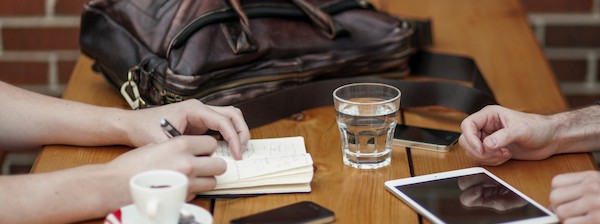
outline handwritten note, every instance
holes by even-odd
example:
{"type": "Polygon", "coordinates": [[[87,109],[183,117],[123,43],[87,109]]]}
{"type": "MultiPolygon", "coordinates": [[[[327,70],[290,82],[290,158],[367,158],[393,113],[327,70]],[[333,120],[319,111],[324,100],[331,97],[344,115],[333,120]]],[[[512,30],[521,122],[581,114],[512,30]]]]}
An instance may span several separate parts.
{"type": "MultiPolygon", "coordinates": [[[[253,139],[248,142],[246,150],[242,154],[242,159],[256,158],[273,157],[290,155],[305,154],[306,151],[303,137],[286,137],[284,138],[262,139],[253,139]]],[[[230,149],[229,150],[227,142],[223,141],[219,141],[217,150],[211,156],[220,157],[226,160],[233,160],[230,149]]]]}
{"type": "Polygon", "coordinates": [[[227,169],[225,173],[216,177],[217,181],[217,186],[211,191],[200,193],[209,195],[216,194],[246,194],[269,193],[304,192],[310,192],[311,188],[310,184],[314,174],[312,157],[306,151],[303,137],[284,137],[286,138],[253,139],[248,142],[246,150],[242,154],[242,160],[234,160],[227,143],[223,141],[219,142],[218,148],[212,156],[223,158],[227,163],[227,169]]]}

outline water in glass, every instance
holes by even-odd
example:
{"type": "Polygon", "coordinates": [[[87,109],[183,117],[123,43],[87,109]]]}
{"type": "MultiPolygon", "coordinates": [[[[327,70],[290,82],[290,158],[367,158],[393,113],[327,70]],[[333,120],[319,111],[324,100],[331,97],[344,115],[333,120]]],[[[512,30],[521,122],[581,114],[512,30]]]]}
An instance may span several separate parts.
{"type": "MultiPolygon", "coordinates": [[[[391,164],[391,146],[394,129],[397,123],[397,113],[398,109],[394,103],[382,104],[375,104],[370,106],[340,103],[336,109],[337,113],[337,121],[342,140],[343,160],[344,164],[355,168],[364,169],[376,169],[391,164]]],[[[360,103],[377,102],[381,102],[383,99],[365,98],[355,98],[348,101],[360,103]]]]}

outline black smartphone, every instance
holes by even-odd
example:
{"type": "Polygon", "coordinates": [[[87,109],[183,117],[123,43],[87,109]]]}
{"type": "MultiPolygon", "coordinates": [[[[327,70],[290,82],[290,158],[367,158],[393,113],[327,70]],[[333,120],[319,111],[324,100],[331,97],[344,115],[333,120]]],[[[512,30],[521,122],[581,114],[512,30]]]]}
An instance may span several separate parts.
{"type": "Polygon", "coordinates": [[[304,201],[292,204],[243,217],[235,219],[230,221],[230,224],[239,224],[262,223],[287,223],[310,224],[317,224],[330,223],[335,221],[335,216],[333,212],[326,208],[310,201],[304,201]]]}
{"type": "Polygon", "coordinates": [[[410,148],[430,150],[434,151],[445,152],[449,151],[457,142],[461,134],[461,133],[449,131],[417,127],[402,125],[397,125],[394,134],[393,145],[397,146],[412,147],[410,148]]]}

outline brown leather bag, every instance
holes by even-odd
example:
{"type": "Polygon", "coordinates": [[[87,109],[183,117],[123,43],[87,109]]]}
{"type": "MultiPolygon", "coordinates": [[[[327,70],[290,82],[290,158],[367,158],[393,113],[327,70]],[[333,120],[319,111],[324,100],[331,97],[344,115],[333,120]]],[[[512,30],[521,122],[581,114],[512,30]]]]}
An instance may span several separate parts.
{"type": "Polygon", "coordinates": [[[403,92],[403,107],[435,105],[445,106],[469,113],[495,101],[474,62],[467,58],[440,55],[414,54],[422,47],[432,43],[430,22],[398,18],[378,11],[365,0],[119,0],[94,0],[87,4],[82,15],[80,41],[82,52],[95,60],[95,67],[115,86],[134,109],[170,103],[195,98],[212,105],[235,105],[241,108],[251,127],[256,126],[311,107],[331,104],[331,91],[341,84],[361,81],[384,82],[400,87],[403,92]],[[398,80],[412,71],[411,76],[425,75],[472,82],[476,89],[450,82],[398,80]]]}
{"type": "Polygon", "coordinates": [[[86,5],[82,16],[80,41],[82,52],[95,60],[98,69],[117,87],[134,82],[146,104],[163,104],[195,97],[209,104],[220,105],[232,104],[289,86],[314,80],[377,73],[392,70],[408,72],[407,59],[420,46],[431,42],[427,24],[395,18],[376,10],[364,0],[190,0],[168,1],[124,0],[120,1],[96,0],[86,5]],[[421,37],[415,34],[422,31],[421,37]],[[130,68],[133,73],[128,77],[130,68]]]}

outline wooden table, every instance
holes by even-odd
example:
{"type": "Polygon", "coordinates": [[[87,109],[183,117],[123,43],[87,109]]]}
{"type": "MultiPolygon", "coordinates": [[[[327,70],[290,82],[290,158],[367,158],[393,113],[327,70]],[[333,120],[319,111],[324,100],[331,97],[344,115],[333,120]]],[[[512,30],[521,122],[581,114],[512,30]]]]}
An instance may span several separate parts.
{"type": "MultiPolygon", "coordinates": [[[[409,17],[430,17],[433,21],[435,43],[431,50],[441,52],[454,53],[471,56],[475,59],[495,94],[500,104],[517,110],[545,114],[560,112],[568,109],[548,64],[535,40],[524,14],[517,0],[418,0],[387,0],[384,9],[393,14],[409,17]]],[[[215,223],[225,223],[234,218],[303,200],[311,200],[333,210],[339,223],[418,223],[420,219],[416,212],[386,191],[383,186],[384,181],[411,176],[408,155],[404,148],[394,148],[392,165],[378,170],[366,171],[353,169],[342,164],[339,133],[335,121],[334,107],[322,107],[304,111],[304,120],[283,119],[251,130],[252,138],[262,138],[292,136],[303,136],[317,168],[312,184],[312,192],[307,194],[288,194],[217,200],[197,199],[193,202],[209,209],[212,202],[215,223]]],[[[499,167],[485,167],[543,205],[547,207],[551,179],[555,174],[594,169],[590,154],[559,155],[542,161],[511,161],[499,167]]],[[[126,104],[115,90],[106,83],[101,76],[91,71],[91,61],[83,56],[79,59],[63,98],[104,106],[127,108],[126,104]]],[[[53,171],[90,163],[99,163],[108,161],[129,149],[124,147],[100,147],[90,148],[67,146],[47,146],[40,153],[32,169],[33,173],[53,171]]],[[[477,166],[464,153],[460,147],[446,153],[440,153],[411,150],[413,175],[419,175],[468,167],[477,166]]],[[[466,115],[442,109],[422,109],[407,111],[406,122],[411,125],[458,131],[460,122],[466,115]]],[[[101,223],[101,218],[88,223],[101,223]]]]}

